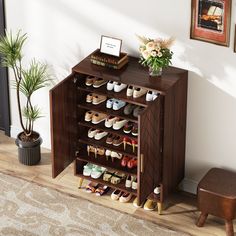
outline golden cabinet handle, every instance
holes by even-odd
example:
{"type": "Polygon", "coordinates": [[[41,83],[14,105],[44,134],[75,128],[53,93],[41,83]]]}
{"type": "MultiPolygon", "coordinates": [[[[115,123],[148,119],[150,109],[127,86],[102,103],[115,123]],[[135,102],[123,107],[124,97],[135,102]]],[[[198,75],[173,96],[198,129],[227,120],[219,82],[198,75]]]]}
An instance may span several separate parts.
{"type": "Polygon", "coordinates": [[[144,171],[144,156],[142,153],[140,156],[140,165],[141,173],[145,172],[144,171]]]}

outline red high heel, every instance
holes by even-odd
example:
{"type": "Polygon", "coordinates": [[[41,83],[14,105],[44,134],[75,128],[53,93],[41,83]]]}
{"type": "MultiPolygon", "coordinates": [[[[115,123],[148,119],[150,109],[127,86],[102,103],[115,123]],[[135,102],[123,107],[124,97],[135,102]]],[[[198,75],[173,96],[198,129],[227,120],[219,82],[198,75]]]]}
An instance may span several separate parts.
{"type": "Polygon", "coordinates": [[[137,159],[136,158],[132,158],[132,159],[128,161],[127,166],[130,170],[131,169],[137,167],[137,159]]]}
{"type": "Polygon", "coordinates": [[[128,163],[131,159],[130,157],[126,156],[125,155],[122,159],[121,164],[121,166],[126,167],[128,163]]]}

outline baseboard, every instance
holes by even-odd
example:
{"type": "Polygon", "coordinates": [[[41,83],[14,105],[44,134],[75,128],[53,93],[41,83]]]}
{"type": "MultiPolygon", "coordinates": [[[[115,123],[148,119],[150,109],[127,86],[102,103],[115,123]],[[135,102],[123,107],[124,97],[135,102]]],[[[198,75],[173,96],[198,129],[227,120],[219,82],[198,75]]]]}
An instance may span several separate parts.
{"type": "Polygon", "coordinates": [[[181,183],[179,187],[181,187],[179,188],[185,192],[192,193],[192,194],[196,194],[197,192],[197,187],[198,183],[196,181],[189,179],[185,178],[181,183]]]}

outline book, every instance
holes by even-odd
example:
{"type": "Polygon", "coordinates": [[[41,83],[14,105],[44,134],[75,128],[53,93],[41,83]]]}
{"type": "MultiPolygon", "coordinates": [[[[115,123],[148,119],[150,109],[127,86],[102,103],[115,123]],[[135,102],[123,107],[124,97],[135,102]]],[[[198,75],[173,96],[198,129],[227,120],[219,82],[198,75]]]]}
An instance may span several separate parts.
{"type": "Polygon", "coordinates": [[[115,65],[117,64],[112,64],[97,60],[90,58],[91,63],[94,64],[101,66],[110,68],[115,69],[120,69],[125,65],[128,63],[128,56],[125,61],[124,59],[120,64],[115,65]]]}
{"type": "Polygon", "coordinates": [[[106,54],[100,52],[100,49],[97,49],[91,56],[90,55],[91,59],[106,63],[113,65],[118,65],[120,64],[128,58],[128,57],[127,53],[121,52],[119,57],[114,56],[106,54]]]}

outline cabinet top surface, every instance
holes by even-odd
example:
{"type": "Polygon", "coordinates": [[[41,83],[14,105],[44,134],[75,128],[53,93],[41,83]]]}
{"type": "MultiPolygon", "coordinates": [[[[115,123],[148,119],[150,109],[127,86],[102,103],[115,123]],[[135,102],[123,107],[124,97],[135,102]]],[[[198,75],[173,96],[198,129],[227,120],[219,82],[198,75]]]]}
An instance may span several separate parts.
{"type": "Polygon", "coordinates": [[[118,70],[95,65],[90,62],[90,55],[89,55],[72,69],[74,73],[79,73],[86,74],[98,77],[101,77],[107,80],[117,81],[123,83],[137,86],[160,91],[166,93],[179,79],[186,78],[187,71],[185,70],[173,67],[169,67],[164,69],[161,77],[150,77],[148,73],[148,68],[145,68],[138,63],[138,58],[133,57],[129,56],[129,63],[122,68],[118,70]]]}

